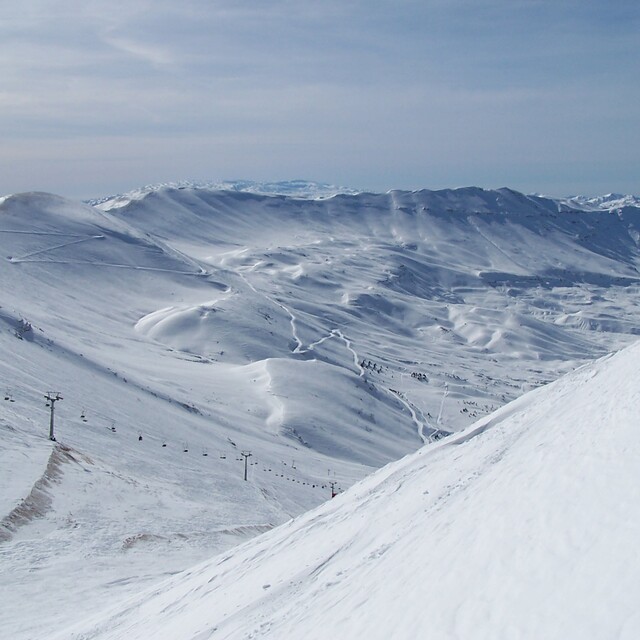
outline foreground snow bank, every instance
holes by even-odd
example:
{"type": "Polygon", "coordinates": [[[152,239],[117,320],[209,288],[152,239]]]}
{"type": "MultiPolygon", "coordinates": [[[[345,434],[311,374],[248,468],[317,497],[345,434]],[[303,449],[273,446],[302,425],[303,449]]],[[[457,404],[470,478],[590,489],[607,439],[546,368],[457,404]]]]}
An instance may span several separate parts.
{"type": "Polygon", "coordinates": [[[319,638],[434,638],[629,639],[640,637],[640,556],[636,553],[640,530],[640,431],[636,415],[640,397],[640,343],[526,395],[445,442],[433,444],[381,470],[336,499],[307,514],[164,583],[57,637],[90,639],[319,638]]]}

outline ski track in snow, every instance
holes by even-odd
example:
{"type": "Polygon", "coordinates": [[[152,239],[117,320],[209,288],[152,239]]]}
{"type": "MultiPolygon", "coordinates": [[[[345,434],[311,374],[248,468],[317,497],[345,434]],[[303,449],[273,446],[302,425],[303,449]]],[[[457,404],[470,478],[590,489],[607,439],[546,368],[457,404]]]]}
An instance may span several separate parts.
{"type": "Polygon", "coordinates": [[[510,255],[493,240],[486,235],[481,229],[476,219],[472,215],[468,219],[470,223],[476,231],[486,242],[492,246],[502,255],[515,266],[519,269],[525,274],[528,270],[522,265],[520,264],[510,255]]]}
{"type": "Polygon", "coordinates": [[[382,387],[384,391],[391,395],[394,399],[398,401],[408,410],[415,425],[416,425],[418,436],[424,444],[434,441],[432,437],[440,429],[435,429],[429,425],[422,412],[400,392],[395,392],[389,388],[382,387]],[[431,429],[431,433],[428,437],[425,433],[425,428],[431,429]],[[422,416],[422,421],[418,416],[418,410],[422,416]]]}
{"type": "Polygon", "coordinates": [[[236,272],[240,277],[255,294],[260,296],[275,305],[279,307],[289,316],[293,340],[296,342],[296,346],[292,349],[292,354],[304,354],[308,353],[318,346],[326,341],[335,337],[339,338],[344,344],[347,350],[352,354],[355,366],[359,376],[360,377],[364,376],[364,370],[359,363],[359,358],[358,354],[352,346],[351,341],[338,329],[332,329],[328,334],[305,347],[298,334],[296,323],[298,318],[287,305],[263,292],[259,291],[248,279],[243,271],[237,269],[236,272]]]}
{"type": "MultiPolygon", "coordinates": [[[[296,317],[287,306],[263,292],[259,291],[249,280],[241,269],[237,269],[235,272],[255,294],[262,297],[271,303],[281,308],[289,316],[293,340],[296,342],[296,346],[292,351],[292,353],[300,353],[302,348],[302,342],[297,333],[296,322],[297,318],[296,317]]],[[[248,270],[254,270],[255,266],[248,270]]]]}
{"type": "Polygon", "coordinates": [[[448,396],[449,392],[449,388],[448,383],[445,383],[444,388],[444,392],[441,401],[439,409],[438,417],[437,418],[436,423],[439,427],[442,421],[442,415],[446,398],[448,396]]]}
{"type": "Polygon", "coordinates": [[[426,427],[431,429],[432,433],[437,431],[418,418],[417,409],[410,401],[400,394],[394,394],[395,399],[396,398],[407,408],[411,415],[412,419],[417,426],[418,434],[423,443],[427,443],[431,441],[431,438],[424,433],[426,427]]]}
{"type": "MultiPolygon", "coordinates": [[[[252,291],[284,310],[289,315],[292,332],[292,336],[297,344],[291,353],[298,354],[304,354],[308,353],[321,344],[333,338],[339,338],[353,357],[353,361],[359,377],[365,377],[365,371],[360,362],[360,358],[357,352],[353,347],[351,341],[344,335],[340,329],[332,329],[328,334],[305,347],[297,332],[296,322],[298,317],[283,303],[258,290],[240,269],[236,272],[252,291]]],[[[382,386],[383,391],[402,404],[408,411],[416,427],[418,436],[423,443],[431,442],[433,434],[440,430],[431,427],[418,417],[416,407],[402,395],[397,394],[382,386]],[[431,435],[427,436],[425,432],[426,427],[431,430],[431,435]]],[[[441,405],[439,419],[440,419],[443,405],[441,405]]],[[[284,413],[282,409],[281,417],[284,413]]],[[[249,269],[253,270],[255,266],[249,269]]]]}
{"type": "Polygon", "coordinates": [[[101,240],[106,237],[103,235],[92,235],[56,245],[17,257],[11,257],[10,261],[16,263],[29,261],[26,260],[35,256],[45,254],[55,250],[70,246],[75,245],[93,240],[101,240]]]}
{"type": "Polygon", "coordinates": [[[158,267],[147,267],[136,265],[130,265],[115,263],[108,263],[93,261],[67,260],[45,260],[19,259],[8,258],[8,260],[13,263],[53,264],[68,265],[87,265],[91,266],[122,269],[136,271],[144,271],[164,273],[169,273],[178,275],[195,276],[201,276],[202,272],[190,272],[158,267]]]}
{"type": "Polygon", "coordinates": [[[353,347],[351,342],[339,329],[333,330],[337,336],[344,342],[347,349],[352,353],[354,360],[354,364],[359,372],[359,377],[364,377],[365,373],[364,369],[361,365],[359,355],[353,347]]]}
{"type": "Polygon", "coordinates": [[[0,233],[13,234],[28,235],[45,236],[60,237],[83,238],[87,237],[83,234],[63,233],[59,232],[39,231],[22,230],[18,230],[0,229],[0,233]]]}
{"type": "MultiPolygon", "coordinates": [[[[293,339],[296,341],[296,346],[291,352],[295,354],[303,354],[308,353],[321,344],[326,341],[333,338],[339,338],[344,344],[347,350],[352,354],[354,363],[359,377],[365,377],[365,371],[360,362],[360,358],[357,352],[353,347],[351,341],[338,329],[333,329],[325,336],[310,344],[305,348],[297,332],[296,324],[297,318],[295,314],[283,303],[270,297],[266,294],[257,290],[255,286],[247,279],[244,273],[238,270],[238,274],[254,293],[263,297],[284,310],[290,318],[293,339]]],[[[408,410],[415,425],[417,430],[418,436],[423,443],[431,442],[431,438],[425,434],[425,429],[427,425],[418,417],[416,409],[406,398],[383,387],[382,388],[385,392],[398,401],[408,410]]],[[[434,433],[438,430],[430,429],[434,433]]]]}

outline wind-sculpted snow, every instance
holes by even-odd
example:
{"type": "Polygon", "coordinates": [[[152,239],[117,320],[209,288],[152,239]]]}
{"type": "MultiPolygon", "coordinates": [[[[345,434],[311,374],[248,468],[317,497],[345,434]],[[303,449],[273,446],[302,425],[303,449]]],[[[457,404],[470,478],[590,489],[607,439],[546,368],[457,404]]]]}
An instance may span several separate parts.
{"type": "Polygon", "coordinates": [[[93,640],[237,638],[377,639],[440,638],[563,640],[570,638],[635,638],[640,631],[637,539],[640,531],[640,509],[638,503],[640,436],[636,417],[640,394],[640,344],[526,395],[462,432],[385,467],[335,500],[241,546],[172,577],[137,596],[105,608],[105,613],[65,630],[54,638],[93,640]]]}
{"type": "Polygon", "coordinates": [[[91,465],[66,465],[64,474],[47,489],[46,506],[2,543],[0,628],[15,640],[45,636],[53,626],[68,626],[80,602],[87,615],[100,609],[105,599],[138,593],[141,587],[231,546],[249,533],[265,530],[315,506],[376,468],[446,434],[457,432],[516,397],[592,359],[631,343],[638,334],[640,211],[631,205],[608,210],[502,191],[464,190],[346,194],[311,199],[186,187],[145,189],[92,207],[47,194],[18,194],[0,199],[0,381],[0,473],[4,482],[1,520],[21,507],[44,474],[51,450],[45,392],[59,391],[64,399],[55,405],[57,441],[93,461],[91,465]],[[242,452],[248,454],[246,483],[242,452]]]}

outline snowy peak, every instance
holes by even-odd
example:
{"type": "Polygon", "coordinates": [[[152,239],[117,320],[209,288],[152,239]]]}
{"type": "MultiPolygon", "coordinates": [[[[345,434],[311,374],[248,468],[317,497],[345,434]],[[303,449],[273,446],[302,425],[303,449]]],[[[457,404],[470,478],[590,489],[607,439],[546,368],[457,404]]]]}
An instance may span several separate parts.
{"type": "Polygon", "coordinates": [[[640,197],[635,195],[626,195],[613,193],[597,197],[575,196],[561,201],[567,204],[581,209],[611,211],[626,207],[640,207],[640,197]]]}
{"type": "Polygon", "coordinates": [[[6,196],[0,202],[0,214],[5,220],[9,217],[17,219],[22,219],[23,223],[37,225],[44,222],[52,227],[60,226],[64,227],[67,224],[93,224],[103,216],[92,207],[52,194],[41,192],[32,192],[6,196]]]}

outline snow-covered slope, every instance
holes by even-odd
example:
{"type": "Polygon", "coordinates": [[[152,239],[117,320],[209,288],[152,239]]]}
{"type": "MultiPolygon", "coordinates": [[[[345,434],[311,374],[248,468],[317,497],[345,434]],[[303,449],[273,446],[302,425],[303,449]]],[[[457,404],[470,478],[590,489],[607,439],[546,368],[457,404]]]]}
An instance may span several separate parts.
{"type": "Polygon", "coordinates": [[[521,393],[607,352],[632,343],[638,332],[639,209],[632,207],[596,212],[509,191],[458,190],[346,195],[307,199],[190,187],[142,190],[92,207],[47,194],[20,194],[0,199],[0,414],[1,545],[0,582],[0,628],[15,640],[38,637],[75,619],[80,604],[85,615],[100,610],[106,600],[122,597],[326,501],[333,485],[341,489],[445,432],[459,431],[521,393]],[[49,416],[43,397],[50,390],[65,397],[56,404],[57,447],[47,440],[49,416]],[[242,452],[250,453],[245,483],[242,452]]]}
{"type": "Polygon", "coordinates": [[[129,638],[182,639],[226,638],[389,639],[423,638],[624,639],[638,638],[640,627],[637,539],[640,534],[640,430],[636,419],[640,397],[640,343],[522,397],[458,435],[426,447],[396,463],[392,463],[335,500],[225,554],[186,571],[56,637],[108,640],[129,638]]]}
{"type": "MultiPolygon", "coordinates": [[[[336,342],[331,332],[338,328],[350,341],[361,361],[371,364],[366,373],[372,384],[393,390],[412,407],[425,433],[439,427],[456,430],[529,387],[553,379],[579,362],[627,344],[640,330],[637,319],[640,249],[640,208],[629,207],[616,213],[577,210],[554,201],[523,195],[507,189],[495,191],[472,188],[455,190],[343,195],[320,201],[302,201],[288,198],[198,189],[158,189],[126,204],[100,206],[154,237],[159,238],[218,274],[239,277],[259,297],[269,317],[292,321],[267,348],[271,354],[275,347],[333,361],[336,342]]],[[[211,346],[210,333],[187,337],[173,328],[191,309],[171,309],[145,320],[139,327],[159,341],[204,355],[211,346]]],[[[227,299],[222,307],[233,311],[246,304],[244,297],[227,299]]],[[[231,343],[221,359],[242,357],[231,343]]],[[[215,333],[224,321],[220,313],[208,326],[215,333]]]]}

